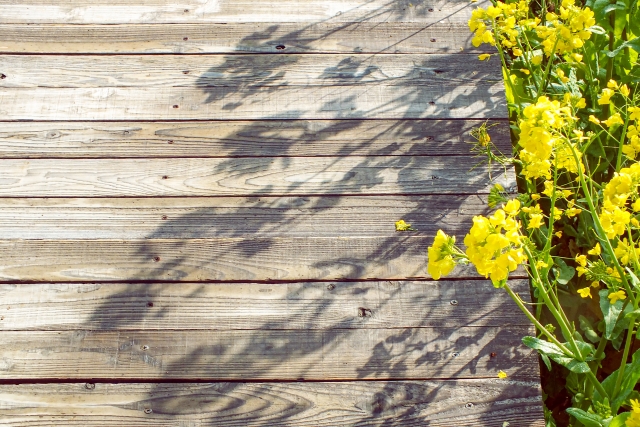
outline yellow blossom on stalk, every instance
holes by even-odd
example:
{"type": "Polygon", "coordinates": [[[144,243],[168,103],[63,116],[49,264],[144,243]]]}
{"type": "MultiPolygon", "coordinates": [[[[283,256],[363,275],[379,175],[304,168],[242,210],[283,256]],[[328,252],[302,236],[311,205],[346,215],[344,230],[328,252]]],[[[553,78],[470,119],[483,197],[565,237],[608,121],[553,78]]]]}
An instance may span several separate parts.
{"type": "Polygon", "coordinates": [[[591,291],[592,290],[588,287],[583,288],[577,290],[577,291],[582,298],[592,298],[591,291]]]}
{"type": "Polygon", "coordinates": [[[537,66],[541,65],[543,59],[541,55],[537,55],[532,57],[530,62],[534,65],[537,66]]]}
{"type": "Polygon", "coordinates": [[[595,24],[594,12],[588,8],[583,8],[576,6],[574,1],[570,0],[564,0],[558,14],[552,13],[546,13],[546,25],[536,27],[536,33],[543,41],[542,43],[545,55],[550,56],[555,53],[561,54],[570,54],[573,50],[581,48],[584,44],[584,41],[590,38],[591,34],[589,28],[595,24]]]}
{"type": "Polygon", "coordinates": [[[630,114],[629,119],[631,120],[640,121],[640,107],[630,107],[629,106],[628,111],[630,114]]]}
{"type": "Polygon", "coordinates": [[[563,235],[562,231],[557,231],[555,234],[555,235],[557,238],[561,238],[563,235]]]}
{"type": "Polygon", "coordinates": [[[510,216],[515,216],[519,213],[520,209],[520,201],[517,199],[512,199],[507,202],[503,209],[506,214],[510,216]]]}
{"type": "Polygon", "coordinates": [[[587,266],[587,259],[586,255],[577,255],[575,258],[575,260],[580,266],[585,267],[587,266]]]}
{"type": "Polygon", "coordinates": [[[606,127],[611,127],[615,125],[620,125],[624,124],[624,122],[621,117],[619,113],[615,113],[606,120],[603,122],[608,126],[606,127]]]}
{"type": "Polygon", "coordinates": [[[618,243],[614,251],[615,256],[619,260],[622,265],[628,265],[630,261],[634,259],[637,260],[637,248],[634,247],[632,243],[631,246],[625,237],[622,241],[618,241],[618,243]]]}
{"type": "Polygon", "coordinates": [[[618,84],[615,80],[611,79],[610,79],[607,84],[607,88],[614,90],[616,90],[619,88],[618,84]]]}
{"type": "Polygon", "coordinates": [[[528,224],[527,229],[536,229],[540,228],[543,224],[543,215],[539,214],[533,214],[532,216],[531,214],[528,224]]]}
{"type": "Polygon", "coordinates": [[[640,211],[640,199],[637,199],[632,205],[632,207],[633,211],[638,212],[640,211]]]}
{"type": "Polygon", "coordinates": [[[536,201],[540,199],[542,197],[538,194],[534,193],[535,194],[531,194],[531,196],[530,196],[533,201],[536,201]]]}
{"type": "Polygon", "coordinates": [[[497,375],[497,376],[499,379],[503,379],[507,378],[508,375],[504,372],[505,371],[500,370],[497,375]]]}
{"type": "Polygon", "coordinates": [[[580,277],[585,274],[588,270],[587,268],[581,266],[577,266],[579,267],[576,267],[576,272],[578,273],[578,277],[580,277]]]}
{"type": "Polygon", "coordinates": [[[491,54],[481,54],[479,55],[478,56],[479,60],[483,61],[488,60],[491,56],[491,54]]]}
{"type": "Polygon", "coordinates": [[[538,25],[539,19],[528,19],[529,9],[529,0],[521,0],[516,3],[508,3],[499,2],[484,9],[478,8],[473,11],[471,18],[468,22],[469,28],[475,34],[471,42],[476,48],[481,44],[485,43],[493,45],[500,43],[504,48],[511,49],[515,56],[520,56],[524,53],[517,46],[517,38],[519,34],[518,26],[530,27],[534,27],[538,25]]]}
{"type": "Polygon", "coordinates": [[[539,269],[547,268],[548,266],[548,264],[541,260],[538,260],[536,264],[536,268],[539,269]]]}
{"type": "Polygon", "coordinates": [[[601,247],[599,243],[596,243],[595,247],[588,251],[587,253],[591,255],[599,256],[601,253],[601,247]]]}
{"type": "MultiPolygon", "coordinates": [[[[500,283],[508,277],[508,273],[515,270],[517,266],[527,260],[522,247],[522,237],[520,233],[520,225],[513,214],[517,210],[509,209],[510,214],[499,208],[491,217],[477,216],[473,218],[473,225],[465,237],[464,242],[467,247],[466,254],[469,260],[476,268],[479,274],[491,279],[495,287],[500,285],[500,283]]],[[[515,207],[515,202],[511,207],[515,207]]]]}
{"type": "Polygon", "coordinates": [[[599,288],[599,286],[600,282],[596,280],[597,281],[593,281],[590,286],[594,288],[599,288]]]}
{"type": "Polygon", "coordinates": [[[622,290],[618,290],[620,291],[610,293],[608,296],[609,299],[611,304],[615,304],[618,300],[625,300],[626,298],[626,293],[622,290]]]}
{"type": "Polygon", "coordinates": [[[598,100],[598,104],[601,105],[606,105],[610,104],[610,98],[616,93],[612,90],[605,87],[602,91],[600,96],[598,100]]]}
{"type": "Polygon", "coordinates": [[[439,280],[441,276],[446,276],[452,271],[455,266],[455,262],[451,254],[453,245],[455,242],[455,237],[446,235],[442,230],[438,230],[432,246],[428,248],[428,264],[427,271],[435,280],[439,280]]]}
{"type": "Polygon", "coordinates": [[[520,69],[519,71],[526,75],[530,75],[530,71],[527,69],[520,69]]]}
{"type": "Polygon", "coordinates": [[[604,205],[599,216],[603,228],[608,239],[612,239],[619,235],[625,234],[626,227],[629,223],[631,218],[630,213],[623,209],[610,203],[609,201],[605,201],[604,205]]]}
{"type": "MultiPolygon", "coordinates": [[[[565,76],[565,74],[563,70],[559,69],[556,72],[556,73],[558,77],[563,83],[567,83],[569,80],[569,78],[565,76]]],[[[565,94],[568,95],[570,94],[565,94]]]]}
{"type": "Polygon", "coordinates": [[[630,93],[630,91],[627,85],[625,84],[623,84],[620,88],[620,92],[624,97],[628,98],[630,93]]]}
{"type": "Polygon", "coordinates": [[[598,119],[593,115],[589,115],[588,120],[589,118],[589,121],[596,124],[600,124],[600,120],[598,119]]]}
{"type": "Polygon", "coordinates": [[[573,53],[571,56],[571,58],[575,61],[579,63],[581,63],[583,59],[583,55],[582,55],[578,53],[573,53]]]}
{"type": "Polygon", "coordinates": [[[531,104],[524,108],[520,124],[520,136],[518,144],[522,147],[520,151],[520,160],[524,163],[523,174],[528,180],[542,177],[547,179],[551,178],[551,159],[554,154],[554,148],[559,149],[560,157],[567,160],[562,165],[571,171],[576,167],[575,162],[569,161],[567,154],[572,148],[565,144],[570,144],[567,139],[559,133],[566,125],[574,121],[570,104],[560,102],[556,100],[551,100],[545,96],[540,96],[535,104],[531,104]]]}
{"type": "Polygon", "coordinates": [[[635,399],[630,399],[631,411],[629,416],[625,422],[626,427],[640,427],[640,402],[635,399]]]}

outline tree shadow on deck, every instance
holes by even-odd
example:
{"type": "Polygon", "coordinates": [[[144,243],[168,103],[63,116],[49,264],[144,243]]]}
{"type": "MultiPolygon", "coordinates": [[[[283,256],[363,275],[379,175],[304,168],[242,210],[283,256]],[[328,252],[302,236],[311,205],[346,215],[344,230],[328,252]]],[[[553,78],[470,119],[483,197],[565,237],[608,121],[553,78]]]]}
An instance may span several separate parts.
{"type": "MultiPolygon", "coordinates": [[[[132,333],[130,341],[121,343],[140,366],[153,359],[168,381],[193,377],[204,381],[330,379],[383,380],[367,392],[365,383],[357,383],[349,398],[358,397],[353,404],[345,403],[332,414],[314,413],[313,393],[331,396],[332,386],[324,382],[313,392],[303,390],[306,383],[289,383],[288,395],[276,385],[219,382],[190,395],[172,396],[159,383],[136,408],[152,407],[153,413],[179,419],[195,410],[186,401],[229,398],[228,406],[199,414],[203,425],[297,426],[306,423],[307,414],[324,417],[328,425],[386,426],[429,425],[430,403],[442,400],[443,386],[393,381],[408,378],[472,378],[481,370],[522,368],[523,353],[511,346],[521,338],[513,330],[493,328],[481,318],[489,313],[515,310],[509,299],[477,301],[472,289],[456,298],[477,307],[477,313],[467,313],[466,324],[481,325],[463,330],[442,316],[447,298],[419,311],[413,319],[398,311],[400,323],[394,325],[388,316],[377,328],[378,316],[402,298],[402,282],[373,298],[363,295],[374,290],[356,281],[366,279],[369,266],[383,267],[393,261],[426,250],[414,246],[416,236],[431,236],[446,222],[459,234],[468,224],[451,223],[476,190],[462,196],[443,196],[435,206],[428,187],[437,172],[421,173],[415,163],[415,157],[460,156],[462,142],[438,135],[440,124],[428,120],[456,118],[456,107],[481,117],[498,107],[490,102],[497,82],[496,70],[481,63],[474,69],[460,73],[450,58],[419,58],[413,63],[394,64],[380,54],[336,55],[335,64],[313,71],[317,77],[306,83],[294,74],[305,70],[310,56],[278,53],[270,55],[230,55],[196,81],[210,103],[220,103],[222,112],[250,111],[256,98],[264,102],[301,87],[318,87],[311,109],[278,104],[273,112],[261,104],[266,122],[247,122],[221,145],[228,158],[217,165],[210,175],[232,174],[239,185],[257,181],[260,176],[273,176],[268,184],[249,184],[242,203],[218,208],[196,208],[180,216],[167,215],[167,220],[147,237],[135,258],[140,262],[157,258],[153,268],[127,280],[161,281],[169,270],[173,277],[200,277],[206,281],[256,281],[272,287],[287,287],[273,309],[278,315],[231,314],[224,325],[202,329],[211,335],[194,344],[176,343],[184,354],[168,357],[152,346],[144,351],[132,350],[143,345],[132,333]],[[388,224],[333,224],[329,221],[348,217],[347,197],[385,195],[389,169],[397,176],[395,194],[417,196],[401,216],[420,231],[401,235],[393,230],[394,217],[387,217],[388,224]],[[299,267],[313,272],[305,278],[262,264],[265,256],[287,255],[281,246],[283,238],[300,243],[300,260],[312,252],[302,244],[319,230],[328,239],[376,237],[375,245],[355,254],[328,250],[299,267]],[[212,238],[210,245],[225,242],[216,259],[208,253],[194,255],[196,250],[213,250],[212,246],[192,246],[193,241],[212,238]],[[287,171],[296,166],[293,156],[320,158],[306,170],[287,171]],[[172,255],[159,254],[156,240],[179,239],[171,245],[172,255]],[[262,394],[277,410],[266,404],[258,410],[252,406],[262,394]],[[348,362],[328,361],[326,355],[349,356],[348,362]],[[349,120],[318,123],[307,119],[317,117],[349,120]],[[309,231],[308,224],[325,224],[325,228],[309,231]],[[302,280],[302,283],[268,283],[280,280],[302,280]],[[374,310],[358,301],[377,302],[374,310]],[[370,125],[369,118],[390,119],[370,125]],[[342,164],[348,157],[356,157],[355,162],[342,164]],[[385,96],[368,95],[384,89],[385,96]],[[306,179],[294,179],[296,174],[306,174],[306,179]],[[331,293],[341,293],[346,298],[335,298],[331,293]],[[233,270],[246,268],[235,276],[233,270]]],[[[149,298],[153,309],[140,310],[125,317],[105,316],[110,300],[88,321],[99,329],[119,330],[171,322],[173,315],[194,321],[183,336],[200,329],[197,318],[170,308],[171,298],[153,301],[156,295],[181,284],[134,285],[108,299],[149,298]]],[[[203,297],[216,283],[193,285],[191,294],[180,297],[190,301],[203,297]]],[[[275,26],[250,38],[272,45],[275,26]]],[[[299,47],[307,42],[304,29],[285,37],[299,47]]],[[[424,276],[425,261],[405,273],[405,277],[424,276]]],[[[240,309],[243,302],[232,296],[225,298],[240,309]]],[[[475,187],[484,189],[489,181],[485,175],[475,187]]]]}

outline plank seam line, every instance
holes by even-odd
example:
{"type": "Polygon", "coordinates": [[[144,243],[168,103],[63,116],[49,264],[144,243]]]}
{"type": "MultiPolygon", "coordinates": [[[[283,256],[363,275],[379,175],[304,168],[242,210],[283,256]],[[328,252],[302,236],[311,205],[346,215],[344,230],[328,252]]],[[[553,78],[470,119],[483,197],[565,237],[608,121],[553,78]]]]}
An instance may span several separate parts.
{"type": "MultiPolygon", "coordinates": [[[[439,382],[452,381],[477,381],[494,380],[516,385],[528,385],[537,388],[541,387],[539,381],[534,380],[540,375],[519,375],[515,374],[507,380],[499,380],[496,376],[456,377],[440,378],[436,377],[396,378],[398,377],[364,379],[360,378],[346,379],[327,379],[297,380],[275,379],[227,379],[205,378],[193,379],[189,378],[165,379],[131,378],[96,378],[90,377],[68,378],[12,379],[0,379],[0,385],[41,384],[53,384],[57,383],[72,384],[87,382],[106,384],[133,384],[137,383],[150,384],[177,384],[184,383],[195,384],[200,383],[204,384],[215,383],[341,383],[354,382],[358,383],[381,382],[403,382],[401,383],[424,381],[439,382]]],[[[535,397],[541,401],[541,397],[535,397]]]]}
{"type": "Polygon", "coordinates": [[[263,194],[259,193],[253,193],[249,195],[213,195],[209,196],[195,195],[191,196],[179,195],[157,195],[153,196],[137,195],[126,196],[118,195],[95,196],[77,195],[66,195],[62,196],[42,195],[31,196],[19,195],[3,195],[0,199],[4,198],[13,199],[67,199],[72,198],[95,199],[153,199],[192,198],[235,198],[258,197],[352,197],[356,196],[369,197],[396,196],[414,196],[418,197],[431,196],[485,196],[490,193],[485,192],[463,193],[437,193],[432,193],[337,193],[272,193],[263,194]]]}
{"type": "Polygon", "coordinates": [[[167,159],[242,159],[246,158],[251,159],[262,158],[333,158],[337,159],[358,157],[365,158],[381,158],[388,157],[392,158],[399,157],[426,158],[472,158],[476,157],[465,154],[421,154],[417,155],[413,154],[375,154],[357,155],[359,154],[341,156],[333,155],[321,155],[275,155],[271,156],[249,155],[227,156],[204,156],[200,155],[196,156],[177,156],[173,155],[169,156],[123,156],[119,157],[109,156],[83,157],[73,156],[39,157],[0,157],[0,160],[46,160],[50,159],[63,160],[113,160],[117,159],[125,160],[167,159]]]}
{"type": "MultiPolygon", "coordinates": [[[[28,280],[22,281],[18,280],[6,281],[0,280],[0,284],[10,285],[11,284],[19,284],[23,285],[38,284],[119,284],[176,284],[174,285],[186,284],[272,284],[271,285],[305,283],[350,283],[373,282],[437,282],[425,276],[426,277],[418,277],[395,279],[366,278],[364,279],[319,279],[297,280],[265,280],[261,281],[233,280],[224,281],[222,280],[204,280],[196,282],[190,281],[150,280],[120,280],[98,281],[74,281],[28,280]]],[[[474,276],[447,277],[446,282],[470,281],[488,281],[490,280],[476,275],[474,276]]],[[[525,275],[514,275],[509,277],[509,280],[525,280],[530,278],[525,275]]]]}
{"type": "Polygon", "coordinates": [[[300,122],[327,121],[343,122],[360,121],[375,121],[379,122],[384,121],[400,121],[404,122],[421,121],[429,121],[434,122],[441,121],[496,121],[509,123],[509,116],[497,116],[495,117],[467,117],[463,118],[453,117],[425,118],[343,118],[310,118],[306,119],[296,118],[273,118],[216,120],[208,119],[151,119],[129,120],[124,119],[104,120],[67,120],[63,119],[59,120],[40,120],[28,119],[0,120],[0,123],[173,123],[206,122],[300,122]]]}

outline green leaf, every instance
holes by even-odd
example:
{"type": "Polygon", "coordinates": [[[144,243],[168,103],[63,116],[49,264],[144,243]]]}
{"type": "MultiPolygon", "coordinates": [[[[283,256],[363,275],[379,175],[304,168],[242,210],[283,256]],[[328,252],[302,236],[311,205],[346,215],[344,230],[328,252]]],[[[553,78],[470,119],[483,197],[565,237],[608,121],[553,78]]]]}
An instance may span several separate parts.
{"type": "Polygon", "coordinates": [[[564,356],[550,355],[550,358],[560,365],[565,367],[572,372],[581,373],[585,373],[590,371],[589,365],[585,362],[581,362],[573,358],[568,357],[564,356]]]}
{"type": "Polygon", "coordinates": [[[622,311],[623,301],[619,300],[615,304],[611,305],[608,297],[609,291],[608,289],[604,289],[599,292],[600,298],[600,307],[603,314],[606,327],[604,333],[606,338],[610,340],[612,339],[617,320],[620,313],[622,311]]]}
{"type": "Polygon", "coordinates": [[[565,356],[561,349],[556,344],[545,341],[538,338],[529,336],[522,337],[522,343],[528,347],[536,350],[550,357],[555,356],[565,356]]]}
{"type": "Polygon", "coordinates": [[[567,408],[567,413],[574,417],[586,427],[604,427],[604,424],[602,423],[603,419],[601,416],[595,414],[589,413],[577,408],[567,408]]]}
{"type": "Polygon", "coordinates": [[[626,421],[630,414],[629,412],[626,412],[619,415],[612,419],[608,426],[609,427],[625,427],[626,425],[626,421]]]}
{"type": "Polygon", "coordinates": [[[625,48],[629,48],[633,49],[638,52],[640,52],[640,37],[637,37],[633,39],[623,43],[618,47],[612,51],[608,51],[606,50],[604,51],[608,57],[612,58],[616,56],[625,48]]]}
{"type": "Polygon", "coordinates": [[[558,283],[565,285],[574,277],[575,273],[575,269],[567,265],[564,260],[560,258],[556,258],[555,261],[557,268],[553,268],[554,275],[558,283]]]}
{"type": "Polygon", "coordinates": [[[549,358],[546,354],[540,353],[539,353],[541,358],[543,361],[548,370],[550,371],[552,370],[552,366],[549,358]]]}

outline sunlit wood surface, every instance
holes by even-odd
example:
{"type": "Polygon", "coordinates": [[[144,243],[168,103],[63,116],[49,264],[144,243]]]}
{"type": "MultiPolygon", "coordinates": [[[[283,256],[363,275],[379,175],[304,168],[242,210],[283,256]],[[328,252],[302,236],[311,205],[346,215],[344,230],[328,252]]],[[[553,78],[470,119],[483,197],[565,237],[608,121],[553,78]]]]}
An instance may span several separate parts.
{"type": "MultiPolygon", "coordinates": [[[[498,59],[479,62],[466,23],[476,3],[459,0],[0,0],[0,425],[15,426],[479,426],[543,426],[537,355],[519,342],[533,329],[507,296],[468,267],[460,267],[446,280],[434,282],[426,274],[426,250],[439,227],[462,240],[473,216],[488,212],[486,197],[494,182],[515,191],[513,169],[481,165],[469,152],[470,130],[487,121],[495,144],[506,153],[511,149],[505,99],[498,59]],[[411,222],[416,231],[395,232],[395,220],[411,222]],[[497,379],[499,369],[509,378],[497,379]]],[[[517,271],[511,284],[526,300],[529,290],[525,276],[517,271]]]]}

